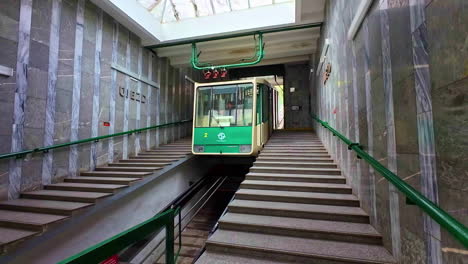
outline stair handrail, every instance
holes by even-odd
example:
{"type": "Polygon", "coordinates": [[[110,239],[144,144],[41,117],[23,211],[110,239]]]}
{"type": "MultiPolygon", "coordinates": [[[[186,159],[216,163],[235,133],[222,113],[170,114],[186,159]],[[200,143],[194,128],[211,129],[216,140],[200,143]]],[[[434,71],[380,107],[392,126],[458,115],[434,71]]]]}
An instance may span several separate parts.
{"type": "Polygon", "coordinates": [[[340,139],[348,146],[348,150],[353,150],[356,152],[359,159],[363,159],[406,196],[407,199],[427,213],[429,216],[443,227],[466,247],[468,248],[468,228],[458,221],[448,213],[404,181],[399,177],[384,166],[367,153],[359,143],[350,140],[329,125],[328,123],[321,120],[316,116],[312,114],[312,118],[319,123],[325,128],[332,132],[332,134],[340,139]]]}
{"type": "Polygon", "coordinates": [[[99,263],[109,258],[128,247],[144,238],[148,235],[157,231],[164,227],[166,231],[166,254],[165,263],[173,264],[177,261],[178,252],[176,258],[174,255],[174,217],[179,214],[181,208],[172,208],[159,214],[108,239],[99,243],[57,263],[58,264],[71,264],[94,263],[99,263]]]}
{"type": "Polygon", "coordinates": [[[91,142],[98,142],[99,140],[125,135],[139,133],[143,132],[143,131],[155,129],[164,127],[174,125],[186,123],[192,121],[192,119],[183,120],[157,125],[121,132],[100,136],[83,139],[49,146],[45,146],[33,149],[25,150],[17,152],[8,153],[0,154],[0,159],[6,159],[14,157],[17,158],[22,158],[29,154],[40,152],[46,153],[50,150],[59,148],[91,142]]]}

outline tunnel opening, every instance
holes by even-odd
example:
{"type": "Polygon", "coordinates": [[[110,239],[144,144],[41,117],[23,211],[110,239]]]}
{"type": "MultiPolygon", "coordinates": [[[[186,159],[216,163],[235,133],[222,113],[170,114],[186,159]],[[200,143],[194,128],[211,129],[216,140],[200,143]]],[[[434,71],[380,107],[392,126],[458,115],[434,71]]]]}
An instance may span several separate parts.
{"type": "MultiPolygon", "coordinates": [[[[214,161],[212,168],[197,182],[191,182],[191,187],[172,202],[173,206],[179,206],[181,209],[180,217],[175,217],[174,242],[174,251],[179,252],[179,239],[182,238],[182,247],[179,254],[178,263],[194,263],[203,253],[205,249],[205,243],[209,236],[217,230],[217,225],[218,221],[226,212],[227,206],[234,196],[249,170],[255,160],[253,157],[203,157],[197,157],[201,163],[212,164],[209,160],[214,161]]],[[[146,237],[114,256],[122,263],[165,263],[165,246],[164,229],[146,237]]]]}

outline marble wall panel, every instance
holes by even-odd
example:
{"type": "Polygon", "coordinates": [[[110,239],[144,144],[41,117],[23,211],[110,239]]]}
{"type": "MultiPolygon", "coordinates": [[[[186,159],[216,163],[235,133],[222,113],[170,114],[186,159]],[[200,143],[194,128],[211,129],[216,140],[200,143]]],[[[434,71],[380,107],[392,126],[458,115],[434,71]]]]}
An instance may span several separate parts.
{"type": "Polygon", "coordinates": [[[20,1],[14,0],[5,0],[1,2],[0,3],[0,12],[1,16],[7,17],[12,19],[16,21],[19,21],[19,15],[20,5],[20,1]]]}
{"type": "MultiPolygon", "coordinates": [[[[87,0],[30,0],[14,1],[6,0],[0,2],[0,64],[22,70],[13,77],[0,76],[0,91],[3,95],[0,99],[0,121],[3,125],[0,129],[0,153],[33,148],[122,131],[156,124],[162,116],[163,108],[166,121],[175,121],[182,117],[182,98],[187,95],[182,86],[181,72],[169,65],[169,61],[165,59],[165,65],[161,68],[155,54],[141,47],[141,40],[87,0]],[[111,69],[112,61],[131,71],[140,73],[158,83],[165,79],[165,97],[162,101],[159,88],[149,86],[138,81],[130,81],[126,75],[111,69]],[[147,103],[141,105],[133,101],[125,108],[126,100],[118,95],[118,87],[125,87],[135,91],[140,90],[147,95],[147,103]],[[101,126],[104,121],[111,121],[111,128],[101,126]],[[14,112],[15,104],[23,112],[14,112]],[[17,43],[19,34],[23,43],[17,43]],[[15,91],[19,100],[15,103],[15,91]],[[99,50],[100,42],[105,49],[99,50]],[[100,20],[102,13],[102,27],[100,20]]],[[[138,142],[134,135],[126,143],[122,137],[93,144],[86,144],[68,149],[57,149],[44,156],[41,152],[21,160],[0,161],[0,200],[17,197],[19,191],[38,189],[44,184],[58,182],[79,172],[121,157],[126,148],[130,154],[138,151],[138,142]]],[[[149,131],[141,140],[140,144],[152,148],[157,142],[156,131],[149,131]]],[[[163,131],[181,131],[175,127],[171,127],[163,131]]],[[[181,133],[170,133],[175,141],[181,133]]]]}
{"type": "Polygon", "coordinates": [[[468,2],[461,0],[433,0],[425,9],[426,20],[429,39],[428,40],[430,55],[431,74],[432,86],[435,88],[439,88],[468,77],[468,69],[466,63],[468,59],[468,43],[466,37],[468,33],[467,25],[468,21],[467,11],[468,9],[468,2]]]}
{"type": "Polygon", "coordinates": [[[369,42],[369,65],[371,77],[372,81],[382,76],[382,55],[381,46],[382,48],[381,40],[380,15],[378,1],[374,1],[367,16],[367,22],[369,34],[369,39],[372,39],[369,42]]]}
{"type": "MultiPolygon", "coordinates": [[[[466,67],[467,54],[465,34],[466,30],[468,2],[458,0],[448,1],[390,0],[374,1],[355,38],[351,41],[347,40],[347,30],[360,1],[327,1],[325,24],[319,42],[319,54],[326,37],[332,41],[327,59],[335,68],[326,86],[317,77],[312,93],[315,100],[313,110],[324,120],[350,138],[365,144],[365,149],[384,165],[395,171],[401,178],[436,202],[439,195],[441,207],[466,224],[466,188],[462,179],[467,171],[461,160],[466,134],[465,115],[467,88],[466,67]],[[432,111],[434,116],[434,128],[432,128],[432,111]],[[338,120],[346,117],[348,123],[338,120]],[[345,109],[344,114],[339,113],[341,108],[345,109]],[[433,150],[435,137],[435,157],[433,150]]],[[[401,263],[462,263],[466,256],[458,250],[460,246],[446,231],[442,230],[442,246],[437,224],[433,223],[422,211],[413,205],[407,205],[404,196],[391,187],[385,179],[368,168],[362,168],[360,173],[356,158],[342,152],[337,142],[327,131],[317,126],[317,132],[352,184],[354,191],[359,188],[364,209],[372,214],[372,222],[383,235],[385,246],[394,253],[401,263]],[[353,182],[358,176],[362,180],[353,182]],[[442,250],[443,260],[439,256],[442,250]]]]}
{"type": "Polygon", "coordinates": [[[0,17],[0,38],[14,42],[17,42],[17,38],[18,36],[16,32],[18,27],[18,20],[16,19],[11,18],[5,15],[1,14],[0,17]]]}
{"type": "MultiPolygon", "coordinates": [[[[12,40],[2,37],[0,37],[0,44],[2,48],[0,51],[1,64],[7,67],[14,68],[15,66],[16,59],[17,41],[12,40]]],[[[13,76],[8,78],[4,76],[2,76],[2,83],[6,81],[6,79],[14,79],[15,77],[13,76]]],[[[1,30],[3,31],[3,27],[2,29],[1,30]]]]}
{"type": "Polygon", "coordinates": [[[395,109],[394,107],[395,116],[394,123],[395,121],[396,144],[397,154],[417,154],[419,151],[418,147],[417,134],[416,103],[415,105],[416,96],[416,92],[414,88],[414,76],[412,73],[400,82],[394,85],[394,98],[397,98],[397,102],[395,102],[395,109]]]}
{"type": "Polygon", "coordinates": [[[285,128],[311,128],[311,122],[309,112],[310,90],[308,89],[309,79],[309,69],[307,64],[291,64],[285,66],[285,91],[284,96],[285,118],[284,116],[285,124],[285,128]],[[291,109],[292,106],[298,106],[301,108],[297,111],[291,109]],[[295,87],[295,92],[291,93],[289,90],[290,87],[295,87]]]}
{"type": "MultiPolygon", "coordinates": [[[[13,102],[0,102],[0,112],[2,113],[0,116],[0,120],[1,124],[5,124],[6,125],[0,127],[0,136],[10,136],[12,132],[12,125],[11,115],[12,117],[14,111],[13,106],[14,106],[13,102]]],[[[9,152],[11,145],[11,141],[3,141],[1,142],[5,144],[0,144],[2,148],[2,149],[1,153],[5,153],[9,152]]]]}
{"type": "MultiPolygon", "coordinates": [[[[468,224],[467,209],[467,199],[466,192],[468,189],[468,183],[466,180],[468,172],[468,166],[466,162],[466,147],[468,143],[466,129],[468,126],[467,118],[468,94],[468,77],[462,80],[444,87],[436,88],[432,92],[434,117],[435,141],[436,146],[437,168],[440,204],[442,208],[451,212],[454,217],[464,224],[468,224]]],[[[444,233],[442,244],[457,247],[457,243],[449,236],[444,233]]],[[[447,258],[451,254],[447,254],[443,257],[447,258]]]]}
{"type": "MultiPolygon", "coordinates": [[[[47,46],[49,45],[50,28],[51,20],[52,0],[44,0],[40,1],[33,1],[32,19],[31,23],[34,25],[31,30],[31,39],[39,43],[41,43],[47,46]]],[[[45,50],[38,50],[43,52],[45,50]]]]}
{"type": "MultiPolygon", "coordinates": [[[[419,35],[420,47],[425,47],[427,51],[426,60],[429,65],[430,85],[422,86],[432,100],[432,109],[425,106],[426,111],[419,114],[418,119],[425,123],[433,120],[435,140],[435,159],[436,177],[433,177],[433,184],[426,184],[429,190],[437,188],[440,206],[449,212],[464,225],[468,225],[467,209],[468,199],[466,193],[468,189],[466,180],[468,172],[468,168],[463,156],[466,151],[467,140],[466,138],[468,94],[468,69],[466,63],[468,59],[467,28],[468,18],[467,14],[468,6],[467,1],[454,0],[442,1],[436,0],[426,5],[423,14],[426,21],[419,26],[419,35]],[[427,36],[424,32],[427,24],[427,36]]],[[[437,233],[431,235],[436,241],[441,239],[442,258],[445,263],[463,263],[468,261],[468,255],[458,250],[464,247],[441,227],[441,238],[437,237],[437,233]]],[[[430,139],[431,133],[420,133],[430,139]]]]}
{"type": "Polygon", "coordinates": [[[390,52],[392,60],[392,78],[395,88],[402,81],[408,78],[408,76],[412,74],[414,69],[413,65],[412,46],[411,31],[410,15],[409,0],[402,0],[398,1],[389,1],[388,18],[390,25],[389,31],[390,35],[390,43],[391,47],[390,52]]]}

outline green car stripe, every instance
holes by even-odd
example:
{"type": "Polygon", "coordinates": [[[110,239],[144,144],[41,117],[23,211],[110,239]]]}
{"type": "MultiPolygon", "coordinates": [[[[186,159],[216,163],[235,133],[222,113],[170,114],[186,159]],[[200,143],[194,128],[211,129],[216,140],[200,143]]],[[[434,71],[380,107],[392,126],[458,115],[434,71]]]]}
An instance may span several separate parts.
{"type": "Polygon", "coordinates": [[[239,145],[252,145],[252,126],[245,126],[243,127],[211,127],[195,128],[194,130],[193,137],[194,145],[201,145],[205,146],[205,153],[239,153],[239,145]]]}

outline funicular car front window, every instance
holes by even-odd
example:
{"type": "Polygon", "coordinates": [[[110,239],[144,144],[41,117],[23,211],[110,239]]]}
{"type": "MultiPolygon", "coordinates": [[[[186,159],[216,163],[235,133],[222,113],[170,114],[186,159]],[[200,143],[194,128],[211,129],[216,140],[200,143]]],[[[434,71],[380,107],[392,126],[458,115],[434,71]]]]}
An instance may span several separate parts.
{"type": "Polygon", "coordinates": [[[253,87],[251,83],[245,84],[237,84],[206,87],[198,87],[196,119],[196,127],[218,127],[241,126],[252,126],[253,87]]]}

